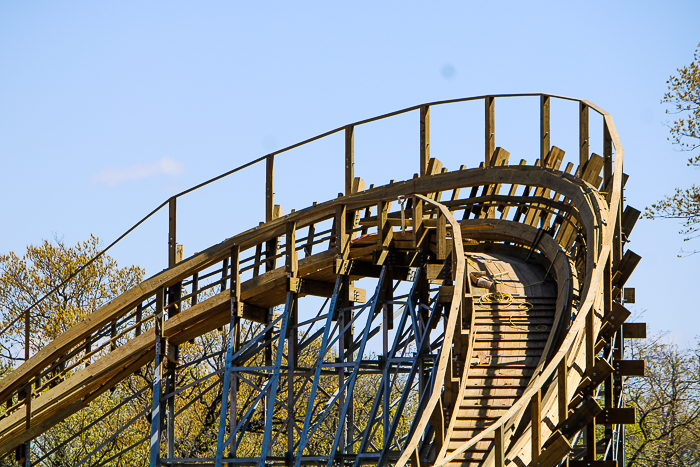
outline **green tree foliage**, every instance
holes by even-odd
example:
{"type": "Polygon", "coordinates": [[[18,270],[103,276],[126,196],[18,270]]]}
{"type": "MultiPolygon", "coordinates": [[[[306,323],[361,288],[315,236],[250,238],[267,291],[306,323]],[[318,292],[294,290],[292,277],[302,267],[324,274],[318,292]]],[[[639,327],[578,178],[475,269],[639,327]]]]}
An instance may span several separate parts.
{"type": "Polygon", "coordinates": [[[683,348],[664,342],[664,336],[657,336],[652,339],[631,341],[628,358],[646,360],[646,378],[628,378],[626,394],[629,406],[636,409],[638,423],[627,427],[627,467],[649,467],[664,466],[679,467],[700,465],[700,341],[697,349],[683,348]]]}
{"type": "MultiPolygon", "coordinates": [[[[691,151],[700,147],[700,43],[691,64],[679,69],[677,76],[671,76],[667,82],[669,91],[664,94],[662,102],[672,105],[672,109],[666,112],[679,116],[670,127],[671,136],[668,138],[682,150],[691,151]]],[[[700,221],[700,187],[694,185],[687,189],[676,188],[675,193],[646,208],[645,217],[649,219],[663,218],[684,220],[684,228],[680,233],[686,236],[685,241],[696,237],[699,230],[698,225],[700,221]]],[[[700,155],[688,158],[688,166],[700,167],[700,155]]]]}
{"type": "MultiPolygon", "coordinates": [[[[59,285],[99,253],[99,239],[93,235],[89,240],[79,243],[73,247],[68,246],[59,238],[53,242],[45,241],[38,246],[30,245],[22,257],[12,252],[0,256],[0,328],[3,329],[41,298],[59,285]]],[[[76,277],[62,285],[58,289],[30,311],[31,332],[30,345],[32,354],[106,302],[142,281],[144,270],[135,266],[120,268],[113,258],[103,255],[80,272],[76,277]]],[[[24,357],[23,351],[25,328],[24,320],[20,319],[0,337],[0,350],[5,357],[16,361],[24,357]]]]}

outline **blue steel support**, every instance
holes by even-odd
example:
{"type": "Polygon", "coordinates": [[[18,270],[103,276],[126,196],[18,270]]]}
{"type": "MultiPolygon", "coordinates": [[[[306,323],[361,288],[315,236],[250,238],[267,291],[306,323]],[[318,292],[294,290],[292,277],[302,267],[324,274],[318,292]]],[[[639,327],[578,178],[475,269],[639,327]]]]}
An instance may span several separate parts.
{"type": "Polygon", "coordinates": [[[321,373],[323,359],[327,350],[329,336],[332,326],[333,317],[336,311],[340,286],[343,276],[339,274],[337,277],[327,316],[324,332],[315,369],[314,379],[309,397],[308,408],[306,412],[302,433],[300,437],[296,463],[295,466],[299,467],[305,446],[307,442],[309,428],[321,373]]]}
{"type": "MultiPolygon", "coordinates": [[[[397,353],[405,325],[408,318],[410,308],[414,307],[413,298],[415,294],[415,289],[417,282],[415,278],[405,306],[398,326],[396,329],[396,334],[392,348],[388,355],[385,355],[386,362],[383,371],[381,385],[376,394],[371,413],[369,417],[370,425],[366,428],[358,450],[358,455],[365,452],[372,436],[372,424],[374,424],[380,401],[384,398],[384,412],[382,415],[386,427],[383,433],[388,433],[389,404],[388,400],[390,396],[390,383],[389,379],[390,361],[397,353]]],[[[354,464],[355,467],[359,466],[360,458],[357,457],[354,464]]]]}
{"type": "Polygon", "coordinates": [[[329,457],[327,466],[331,467],[343,432],[342,428],[350,406],[352,402],[353,395],[353,391],[368,338],[372,322],[375,316],[376,309],[384,280],[386,268],[386,266],[383,266],[379,278],[375,293],[372,299],[372,303],[368,312],[367,320],[364,329],[361,343],[351,376],[346,390],[347,397],[343,405],[338,423],[338,427],[329,457]]]}
{"type": "Polygon", "coordinates": [[[162,392],[161,388],[163,372],[163,349],[164,345],[162,334],[164,311],[164,291],[162,287],[157,290],[156,297],[155,330],[155,344],[154,373],[152,397],[150,452],[150,467],[156,467],[160,465],[160,449],[162,422],[162,403],[161,398],[162,392]]]}
{"type": "MultiPolygon", "coordinates": [[[[418,353],[413,363],[406,381],[406,386],[396,410],[396,415],[391,425],[389,433],[385,435],[384,447],[381,453],[378,466],[386,465],[391,445],[391,441],[395,435],[399,420],[408,398],[409,390],[413,384],[413,380],[418,372],[422,358],[422,354],[418,353]]],[[[426,349],[426,340],[430,337],[430,332],[426,329],[417,344],[417,349],[426,349]]],[[[426,393],[429,393],[430,385],[426,385],[426,393]]],[[[427,396],[427,394],[420,394],[421,400],[427,396]]],[[[435,308],[432,309],[434,314],[435,308]]]]}
{"type": "MultiPolygon", "coordinates": [[[[224,442],[226,423],[228,408],[231,379],[231,371],[233,359],[235,331],[235,321],[237,318],[232,310],[227,342],[226,361],[224,373],[224,378],[222,390],[222,399],[220,411],[218,436],[217,437],[217,448],[215,462],[215,467],[221,467],[223,457],[223,453],[226,446],[224,442]]],[[[232,432],[233,434],[233,427],[231,427],[232,432]]]]}
{"type": "Polygon", "coordinates": [[[270,382],[271,389],[267,407],[265,430],[263,439],[261,457],[258,465],[263,466],[265,465],[270,445],[271,432],[273,423],[273,415],[279,382],[284,346],[284,341],[287,335],[287,329],[291,312],[296,298],[296,294],[292,292],[288,292],[281,326],[279,332],[279,336],[273,376],[270,382]]]}

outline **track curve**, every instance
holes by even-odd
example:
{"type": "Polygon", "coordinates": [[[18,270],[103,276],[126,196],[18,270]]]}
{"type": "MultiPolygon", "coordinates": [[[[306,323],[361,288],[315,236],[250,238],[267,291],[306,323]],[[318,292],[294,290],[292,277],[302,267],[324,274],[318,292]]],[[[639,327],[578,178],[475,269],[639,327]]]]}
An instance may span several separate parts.
{"type": "MultiPolygon", "coordinates": [[[[86,462],[111,442],[114,454],[104,455],[101,465],[114,465],[138,451],[142,465],[469,465],[555,465],[567,457],[596,459],[598,445],[589,441],[577,449],[583,430],[595,441],[595,422],[605,415],[604,459],[617,460],[620,448],[622,324],[627,315],[619,293],[639,259],[632,251],[623,255],[622,234],[631,231],[622,209],[622,151],[610,116],[583,100],[579,105],[601,112],[604,119],[605,156],[582,156],[579,168],[560,170],[565,152],[548,146],[535,165],[508,165],[508,151],[490,147],[481,168],[446,171],[437,159],[422,158],[420,177],[367,190],[350,173],[344,196],[269,221],[175,264],[111,301],[44,348],[0,381],[0,400],[6,407],[0,418],[0,456],[18,452],[31,441],[140,374],[149,382],[116,407],[152,393],[151,403],[82,459],[86,462]],[[208,422],[212,438],[201,456],[182,457],[177,416],[208,393],[218,395],[208,422]],[[188,355],[189,344],[222,329],[226,332],[224,346],[210,354],[188,355]],[[145,419],[149,425],[135,443],[115,448],[120,433],[136,429],[145,419]],[[184,385],[183,378],[213,357],[222,365],[184,385]],[[600,386],[606,389],[602,408],[596,398],[600,386]]],[[[420,107],[422,146],[429,104],[420,107]]],[[[31,465],[44,465],[51,452],[31,461],[31,465]]]]}

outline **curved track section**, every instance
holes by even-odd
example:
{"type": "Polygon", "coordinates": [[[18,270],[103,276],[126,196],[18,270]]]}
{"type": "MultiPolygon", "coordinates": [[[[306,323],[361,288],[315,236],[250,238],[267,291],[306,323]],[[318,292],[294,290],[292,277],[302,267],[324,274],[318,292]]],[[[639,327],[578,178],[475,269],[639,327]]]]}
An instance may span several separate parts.
{"type": "MultiPolygon", "coordinates": [[[[627,313],[619,293],[640,257],[623,251],[622,234],[628,235],[634,220],[622,213],[622,152],[610,116],[583,100],[580,108],[597,110],[604,116],[604,157],[582,154],[580,167],[559,170],[565,153],[547,142],[535,165],[508,165],[508,152],[488,145],[482,168],[448,171],[426,152],[428,104],[421,108],[421,173],[413,179],[366,190],[350,171],[344,196],[276,219],[269,208],[269,221],[175,264],[104,305],[0,381],[0,455],[15,455],[29,465],[46,465],[57,451],[80,441],[79,431],[68,432],[55,449],[27,455],[31,440],[39,440],[85,408],[100,402],[103,412],[78,431],[94,429],[116,419],[103,442],[85,449],[76,464],[95,465],[464,465],[556,465],[563,460],[618,460],[623,446],[622,425],[631,419],[621,399],[622,379],[630,365],[623,356],[623,325],[627,313]],[[604,426],[604,436],[596,432],[596,424],[604,426]]],[[[549,123],[549,96],[540,96],[547,127],[549,123]]],[[[487,131],[494,97],[486,97],[487,131]]]]}

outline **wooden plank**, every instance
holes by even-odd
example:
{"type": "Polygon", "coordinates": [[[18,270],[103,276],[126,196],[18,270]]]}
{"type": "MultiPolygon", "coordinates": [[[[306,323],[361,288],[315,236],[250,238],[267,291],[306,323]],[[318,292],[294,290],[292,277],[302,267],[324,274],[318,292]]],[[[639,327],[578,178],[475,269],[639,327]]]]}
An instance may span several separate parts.
{"type": "Polygon", "coordinates": [[[487,96],[485,99],[485,157],[484,162],[485,166],[489,166],[491,158],[495,150],[495,97],[491,96],[487,96]]]}
{"type": "MultiPolygon", "coordinates": [[[[498,208],[499,211],[501,211],[501,219],[506,219],[511,206],[508,204],[501,204],[498,208]]],[[[508,198],[514,197],[517,190],[518,186],[517,184],[511,184],[511,186],[508,194],[508,198]]],[[[519,163],[520,167],[526,165],[527,163],[525,159],[521,159],[519,163]]]]}
{"type": "Polygon", "coordinates": [[[621,225],[621,231],[624,236],[628,238],[630,235],[641,213],[640,211],[628,205],[625,208],[620,221],[621,225]]]}
{"type": "Polygon", "coordinates": [[[601,414],[596,416],[596,418],[600,418],[602,424],[636,424],[636,413],[634,407],[626,407],[624,408],[612,408],[604,410],[601,414]]]}
{"type": "Polygon", "coordinates": [[[623,333],[623,338],[645,339],[647,335],[646,330],[646,323],[626,323],[622,325],[623,333]]]}
{"type": "MultiPolygon", "coordinates": [[[[490,162],[490,167],[500,167],[508,165],[510,153],[501,147],[497,147],[491,157],[490,162]]],[[[501,185],[502,184],[499,183],[495,184],[490,184],[484,185],[481,197],[485,196],[498,195],[501,185]]],[[[474,211],[476,217],[482,218],[486,217],[493,218],[494,214],[495,206],[491,206],[487,208],[483,207],[477,208],[474,211]]]]}
{"type": "Polygon", "coordinates": [[[601,171],[604,165],[604,159],[600,156],[594,153],[593,153],[587,163],[583,167],[583,171],[581,176],[579,177],[583,180],[598,188],[599,184],[597,181],[601,171]]]}
{"type": "Polygon", "coordinates": [[[621,376],[632,376],[645,377],[645,360],[618,360],[613,363],[616,372],[621,376]]]}
{"type": "MultiPolygon", "coordinates": [[[[558,170],[566,153],[555,145],[545,156],[543,160],[543,166],[551,169],[558,170]]],[[[545,220],[552,214],[543,212],[537,209],[547,205],[537,203],[532,203],[531,207],[529,208],[524,222],[529,225],[536,225],[540,219],[545,220]]],[[[536,187],[533,197],[538,197],[549,198],[550,194],[550,189],[543,187],[536,187]]]]}

